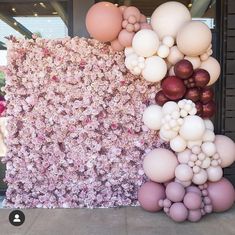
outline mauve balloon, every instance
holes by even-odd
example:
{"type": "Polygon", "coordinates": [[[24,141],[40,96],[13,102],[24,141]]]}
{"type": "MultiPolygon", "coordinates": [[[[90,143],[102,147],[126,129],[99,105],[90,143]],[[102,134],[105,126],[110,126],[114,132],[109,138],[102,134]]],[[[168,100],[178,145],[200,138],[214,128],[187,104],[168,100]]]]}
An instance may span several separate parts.
{"type": "Polygon", "coordinates": [[[182,222],[186,220],[188,216],[188,211],[186,207],[185,207],[183,203],[177,202],[178,203],[174,203],[170,208],[169,214],[172,219],[177,222],[182,222]]]}
{"type": "Polygon", "coordinates": [[[198,187],[194,186],[190,186],[186,188],[186,192],[192,192],[197,193],[201,196],[202,195],[201,191],[198,187]]]}
{"type": "Polygon", "coordinates": [[[185,196],[183,201],[185,206],[189,209],[192,210],[200,209],[200,208],[202,201],[201,196],[197,193],[191,192],[187,192],[185,196]]]}
{"type": "Polygon", "coordinates": [[[215,212],[221,212],[225,211],[229,209],[233,206],[234,200],[234,188],[230,181],[225,178],[222,178],[222,179],[216,182],[208,182],[208,187],[207,189],[209,194],[209,198],[211,199],[214,213],[215,212]]]}
{"type": "Polygon", "coordinates": [[[174,65],[174,69],[175,75],[182,79],[186,79],[190,77],[193,73],[193,66],[191,62],[187,60],[183,59],[184,60],[181,60],[174,65]]]}
{"type": "Polygon", "coordinates": [[[188,220],[192,222],[196,222],[200,220],[202,216],[201,211],[202,210],[199,209],[195,210],[190,210],[188,214],[188,220]]]}
{"type": "Polygon", "coordinates": [[[170,101],[169,100],[164,94],[162,90],[158,92],[155,97],[155,100],[158,105],[163,106],[166,102],[170,101]]]}
{"type": "Polygon", "coordinates": [[[185,96],[185,98],[194,101],[192,102],[197,102],[200,98],[200,90],[197,88],[191,88],[187,89],[185,96]]]}
{"type": "Polygon", "coordinates": [[[194,72],[193,77],[195,81],[196,86],[199,87],[204,87],[208,84],[210,80],[210,76],[208,72],[206,70],[202,69],[196,69],[194,72]]]}
{"type": "Polygon", "coordinates": [[[212,117],[213,117],[213,114],[214,116],[216,110],[216,106],[214,102],[215,101],[212,101],[208,102],[209,103],[203,105],[202,107],[203,109],[202,116],[204,119],[208,119],[212,117]]]}
{"type": "Polygon", "coordinates": [[[202,104],[206,104],[212,100],[213,100],[214,94],[214,93],[213,89],[209,87],[206,87],[202,89],[201,93],[200,100],[202,103],[202,104]]]}
{"type": "Polygon", "coordinates": [[[162,209],[159,205],[159,200],[165,198],[165,189],[163,185],[158,183],[152,182],[145,182],[140,188],[138,192],[138,200],[142,208],[150,212],[156,212],[161,210],[162,209]]]}
{"type": "Polygon", "coordinates": [[[175,182],[172,182],[168,184],[166,188],[166,194],[167,198],[171,200],[173,202],[179,202],[183,200],[185,194],[185,190],[183,186],[179,183],[175,182]]]}
{"type": "Polygon", "coordinates": [[[172,100],[177,100],[181,99],[184,95],[186,91],[186,88],[182,80],[179,78],[175,76],[168,76],[163,80],[161,86],[162,84],[162,89],[165,96],[172,100]]]}

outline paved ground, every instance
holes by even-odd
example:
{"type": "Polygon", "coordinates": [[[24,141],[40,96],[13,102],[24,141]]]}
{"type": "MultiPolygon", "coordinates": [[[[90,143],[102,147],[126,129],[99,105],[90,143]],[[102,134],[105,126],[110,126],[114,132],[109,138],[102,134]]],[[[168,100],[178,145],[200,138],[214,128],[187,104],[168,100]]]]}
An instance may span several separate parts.
{"type": "Polygon", "coordinates": [[[197,223],[191,223],[187,222],[179,224],[173,222],[163,213],[159,213],[155,214],[146,212],[138,207],[133,207],[105,209],[51,209],[35,209],[23,210],[26,217],[25,223],[19,227],[15,227],[10,224],[8,220],[8,217],[10,210],[6,209],[0,209],[0,235],[235,235],[235,205],[232,209],[225,213],[217,214],[212,214],[206,217],[197,223]]]}

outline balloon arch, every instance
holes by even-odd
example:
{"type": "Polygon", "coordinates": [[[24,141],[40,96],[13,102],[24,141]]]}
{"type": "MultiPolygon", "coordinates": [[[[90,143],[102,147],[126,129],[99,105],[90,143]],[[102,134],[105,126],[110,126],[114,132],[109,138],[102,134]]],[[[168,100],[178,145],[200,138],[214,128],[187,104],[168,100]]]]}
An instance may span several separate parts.
{"type": "Polygon", "coordinates": [[[235,143],[229,138],[222,135],[215,135],[213,123],[209,119],[214,115],[216,107],[213,97],[214,93],[211,87],[220,76],[220,65],[216,59],[211,56],[213,52],[211,43],[212,35],[206,24],[198,21],[192,21],[190,13],[182,3],[172,1],[161,5],[152,13],[150,25],[147,21],[145,16],[135,7],[117,6],[108,2],[101,2],[92,6],[88,12],[86,19],[87,30],[92,37],[102,42],[109,42],[114,51],[125,51],[125,66],[131,73],[153,83],[161,82],[161,89],[155,96],[156,103],[147,107],[143,114],[143,124],[151,130],[157,130],[161,139],[170,143],[170,150],[161,148],[154,149],[146,154],[143,164],[144,171],[149,180],[139,188],[138,199],[141,206],[147,211],[156,212],[162,210],[175,221],[180,222],[187,220],[194,222],[198,221],[207,213],[224,211],[232,207],[234,200],[234,189],[231,183],[223,177],[222,169],[231,165],[235,160],[235,143]]]}

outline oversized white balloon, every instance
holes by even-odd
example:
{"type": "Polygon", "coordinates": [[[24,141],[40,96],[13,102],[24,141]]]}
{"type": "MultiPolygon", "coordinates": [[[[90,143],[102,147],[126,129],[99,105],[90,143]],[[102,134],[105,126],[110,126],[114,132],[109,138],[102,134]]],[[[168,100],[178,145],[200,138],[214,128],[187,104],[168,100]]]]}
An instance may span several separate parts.
{"type": "Polygon", "coordinates": [[[183,58],[191,62],[193,66],[193,68],[194,70],[200,67],[201,63],[201,61],[199,57],[197,56],[194,57],[186,56],[183,58]]]}
{"type": "Polygon", "coordinates": [[[176,166],[178,165],[178,162],[176,156],[170,151],[166,149],[159,148],[153,150],[148,153],[144,159],[143,166],[145,174],[153,181],[157,182],[162,183],[166,182],[174,178],[175,174],[174,174],[176,166]]]}
{"type": "Polygon", "coordinates": [[[155,130],[159,130],[161,126],[162,112],[162,108],[160,106],[156,105],[150,105],[150,106],[146,108],[143,114],[143,121],[146,126],[150,129],[155,130]]]}
{"type": "Polygon", "coordinates": [[[215,83],[218,79],[220,75],[221,70],[219,62],[214,58],[213,57],[209,57],[209,58],[201,63],[200,68],[207,70],[210,75],[210,80],[208,84],[206,85],[209,86],[210,86],[215,83]]]}
{"type": "Polygon", "coordinates": [[[157,53],[159,57],[164,58],[165,58],[169,55],[170,51],[169,47],[163,44],[159,46],[157,53]]]}
{"type": "Polygon", "coordinates": [[[198,56],[206,52],[211,43],[212,38],[212,34],[208,26],[205,24],[199,21],[191,21],[187,23],[186,23],[180,30],[177,35],[176,41],[179,49],[182,53],[188,56],[198,56]],[[197,39],[200,38],[200,40],[197,39]]]}
{"type": "Polygon", "coordinates": [[[139,55],[145,57],[149,57],[153,55],[157,52],[159,45],[159,39],[157,34],[153,31],[149,29],[143,29],[139,31],[135,34],[135,35],[132,42],[132,46],[135,52],[139,55]]]}
{"type": "Polygon", "coordinates": [[[206,170],[207,172],[209,182],[210,181],[214,182],[218,181],[222,178],[223,174],[222,168],[220,166],[216,166],[216,167],[211,166],[206,170]]]}
{"type": "Polygon", "coordinates": [[[142,77],[143,75],[144,79],[150,82],[158,82],[162,80],[165,76],[167,72],[167,66],[165,61],[161,58],[157,56],[153,56],[148,58],[145,60],[145,67],[142,72],[142,77]]]}
{"type": "Polygon", "coordinates": [[[197,185],[200,185],[206,183],[207,179],[208,178],[207,173],[204,169],[200,169],[199,173],[195,174],[194,175],[192,179],[192,182],[197,185]]]}
{"type": "Polygon", "coordinates": [[[163,4],[156,8],[151,17],[151,25],[154,31],[159,35],[160,39],[162,39],[166,36],[170,36],[174,38],[176,37],[177,33],[184,23],[191,20],[191,16],[189,10],[182,4],[178,2],[172,1],[171,2],[167,2],[163,4]]]}
{"type": "Polygon", "coordinates": [[[181,137],[182,137],[186,140],[193,141],[197,140],[201,140],[205,131],[205,125],[203,119],[198,116],[194,116],[188,116],[184,118],[184,120],[183,124],[180,129],[180,133],[181,137]]]}
{"type": "Polygon", "coordinates": [[[184,58],[184,54],[181,52],[179,50],[177,46],[174,46],[170,48],[170,50],[169,54],[167,58],[167,60],[170,64],[175,65],[176,63],[184,58]]]}
{"type": "Polygon", "coordinates": [[[173,139],[170,142],[170,146],[173,151],[177,152],[181,152],[185,150],[187,145],[186,141],[180,136],[179,135],[177,136],[173,139]]]}
{"type": "Polygon", "coordinates": [[[175,172],[175,174],[176,178],[180,180],[181,181],[190,181],[193,177],[193,172],[191,167],[190,167],[186,164],[180,164],[176,167],[175,172]]]}

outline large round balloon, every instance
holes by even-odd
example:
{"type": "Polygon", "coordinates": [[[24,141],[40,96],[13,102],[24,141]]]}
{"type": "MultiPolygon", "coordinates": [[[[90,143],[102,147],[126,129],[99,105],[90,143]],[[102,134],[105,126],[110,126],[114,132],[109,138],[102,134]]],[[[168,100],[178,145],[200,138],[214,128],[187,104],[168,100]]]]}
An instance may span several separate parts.
{"type": "Polygon", "coordinates": [[[168,36],[176,37],[177,33],[184,23],[191,20],[191,16],[190,13],[186,7],[182,4],[178,2],[173,1],[171,2],[167,2],[159,6],[153,13],[151,17],[151,24],[154,31],[159,35],[160,39],[163,39],[163,37],[168,36]]]}
{"type": "Polygon", "coordinates": [[[138,192],[138,200],[140,204],[141,207],[146,210],[152,212],[156,212],[161,210],[162,209],[159,205],[158,203],[160,199],[164,199],[165,197],[165,189],[163,185],[158,183],[152,182],[146,182],[146,183],[142,185],[138,192]]]}
{"type": "Polygon", "coordinates": [[[218,154],[219,153],[221,161],[221,167],[227,167],[231,165],[235,160],[235,144],[229,137],[222,135],[216,135],[214,144],[215,143],[218,154]]]}
{"type": "Polygon", "coordinates": [[[150,106],[146,108],[143,114],[143,121],[146,126],[150,129],[155,130],[159,130],[161,126],[162,112],[162,108],[158,105],[150,105],[150,106]]]}
{"type": "Polygon", "coordinates": [[[132,42],[132,46],[135,52],[139,55],[145,57],[149,57],[155,54],[156,53],[159,46],[159,39],[157,34],[153,31],[149,29],[143,29],[139,31],[135,34],[135,35],[132,42]]]}
{"type": "Polygon", "coordinates": [[[214,58],[213,57],[209,57],[209,58],[201,63],[200,68],[204,69],[208,71],[210,75],[210,80],[208,84],[206,85],[209,86],[210,86],[215,83],[218,79],[220,75],[221,70],[219,62],[214,58]]]}
{"type": "Polygon", "coordinates": [[[86,16],[86,26],[89,33],[92,37],[102,42],[104,42],[113,41],[118,35],[122,28],[122,14],[118,7],[117,7],[113,4],[109,2],[100,2],[95,4],[89,9],[89,10],[86,16]]]}
{"type": "Polygon", "coordinates": [[[211,31],[207,25],[199,21],[191,21],[187,23],[180,29],[180,30],[177,35],[177,45],[180,51],[184,54],[188,56],[197,56],[202,54],[206,52],[211,43],[212,37],[211,31]]]}
{"type": "Polygon", "coordinates": [[[222,212],[227,210],[231,208],[234,202],[234,197],[235,193],[233,185],[227,179],[223,178],[220,181],[216,182],[208,182],[208,188],[207,188],[209,196],[212,202],[213,210],[215,212],[222,212]]]}
{"type": "Polygon", "coordinates": [[[174,153],[166,149],[159,148],[153,150],[148,153],[144,159],[143,166],[145,174],[153,181],[155,182],[162,183],[166,182],[174,178],[175,174],[174,176],[175,169],[178,164],[177,158],[176,157],[174,153]]]}

